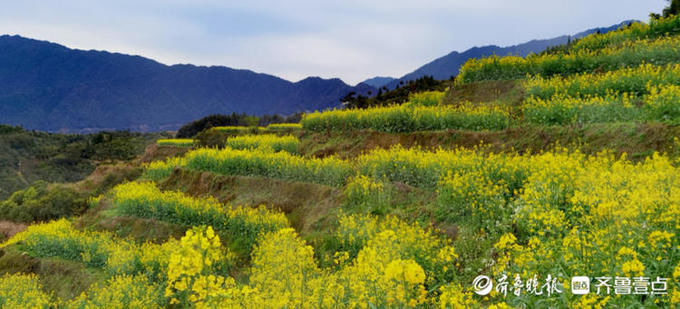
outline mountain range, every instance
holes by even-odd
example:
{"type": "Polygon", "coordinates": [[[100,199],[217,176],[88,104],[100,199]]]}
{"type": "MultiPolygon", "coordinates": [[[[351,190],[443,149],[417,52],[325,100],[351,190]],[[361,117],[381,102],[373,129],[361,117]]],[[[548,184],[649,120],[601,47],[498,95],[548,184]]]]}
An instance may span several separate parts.
{"type": "Polygon", "coordinates": [[[550,47],[566,44],[571,40],[579,39],[596,32],[605,33],[637,21],[629,20],[607,27],[595,28],[572,35],[564,35],[549,39],[534,40],[524,43],[507,47],[503,47],[492,45],[471,48],[463,52],[454,51],[442,57],[438,58],[399,78],[382,77],[379,79],[370,79],[365,82],[372,81],[371,85],[379,88],[384,86],[390,89],[394,89],[401,81],[406,82],[417,79],[424,76],[432,76],[436,79],[441,80],[448,79],[458,74],[458,70],[468,59],[475,58],[487,57],[495,54],[500,56],[513,55],[518,55],[523,57],[531,53],[538,53],[550,47]]]}
{"type": "Polygon", "coordinates": [[[382,87],[387,84],[395,80],[395,78],[389,77],[378,76],[366,80],[361,83],[368,85],[369,85],[373,87],[378,88],[382,87]]]}
{"type": "MultiPolygon", "coordinates": [[[[245,113],[257,115],[270,114],[290,115],[294,113],[340,107],[340,98],[352,91],[364,95],[377,94],[376,88],[386,86],[392,90],[401,81],[413,80],[429,74],[438,79],[447,79],[458,72],[459,68],[468,58],[512,54],[525,55],[542,51],[548,47],[566,43],[570,36],[563,36],[547,40],[537,40],[509,47],[488,46],[473,48],[462,53],[454,52],[435,60],[400,78],[376,77],[354,86],[348,85],[341,80],[310,77],[294,83],[272,75],[220,66],[198,66],[183,64],[168,66],[147,58],[103,51],[71,49],[58,44],[16,36],[2,35],[0,39],[0,124],[20,125],[25,128],[57,132],[88,132],[125,129],[136,131],[174,130],[186,123],[210,114],[245,113]]],[[[578,38],[597,31],[606,32],[618,28],[618,24],[610,27],[592,29],[570,37],[578,38]]]]}
{"type": "Polygon", "coordinates": [[[146,58],[102,51],[87,51],[71,49],[57,44],[14,36],[0,36],[0,123],[18,125],[31,129],[66,132],[84,132],[114,129],[127,129],[139,131],[173,130],[188,122],[210,114],[238,112],[258,115],[267,114],[289,115],[297,112],[319,110],[340,106],[339,98],[351,91],[365,94],[376,89],[367,85],[349,86],[339,79],[325,79],[310,77],[295,83],[270,75],[218,66],[172,65],[168,66],[146,58]]]}

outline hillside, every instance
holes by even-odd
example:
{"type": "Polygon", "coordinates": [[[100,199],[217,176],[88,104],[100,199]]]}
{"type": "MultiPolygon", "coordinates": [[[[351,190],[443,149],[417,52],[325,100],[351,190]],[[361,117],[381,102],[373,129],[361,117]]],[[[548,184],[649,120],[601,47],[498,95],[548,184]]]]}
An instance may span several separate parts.
{"type": "Polygon", "coordinates": [[[445,80],[457,75],[460,67],[469,59],[487,57],[493,55],[503,56],[508,55],[517,55],[523,57],[531,53],[540,53],[548,48],[565,44],[571,40],[576,40],[597,32],[606,33],[617,29],[625,25],[628,25],[635,21],[625,21],[621,23],[607,27],[594,28],[572,35],[564,35],[549,39],[543,39],[533,40],[525,43],[504,47],[493,45],[472,48],[463,52],[454,51],[445,56],[436,59],[420,67],[414,71],[383,85],[387,86],[389,89],[393,89],[398,85],[400,81],[406,81],[415,80],[424,76],[432,76],[436,79],[441,80],[445,80]]]}
{"type": "Polygon", "coordinates": [[[99,164],[130,160],[143,153],[146,146],[162,135],[158,134],[139,134],[124,132],[105,132],[89,135],[66,135],[29,131],[16,127],[0,125],[0,201],[8,198],[11,193],[25,188],[37,181],[41,180],[51,183],[63,183],[80,181],[92,173],[99,164]]]}
{"type": "MultiPolygon", "coordinates": [[[[409,94],[407,102],[373,107],[305,113],[299,123],[210,127],[191,138],[160,138],[143,153],[118,164],[140,171],[128,181],[88,182],[101,177],[102,170],[77,183],[51,189],[39,182],[1,203],[0,226],[0,298],[21,307],[274,308],[674,308],[680,305],[680,142],[680,17],[670,16],[603,34],[594,34],[539,55],[472,58],[461,67],[459,76],[444,89],[409,94]],[[618,290],[601,283],[615,280],[618,290]]],[[[48,135],[57,141],[70,136],[48,135]]],[[[316,88],[317,79],[304,82],[316,88]]]]}
{"type": "Polygon", "coordinates": [[[361,83],[369,85],[375,88],[380,88],[395,80],[395,78],[390,77],[386,77],[378,76],[366,80],[361,83]]]}
{"type": "Polygon", "coordinates": [[[123,129],[142,131],[175,130],[183,124],[210,114],[222,113],[277,114],[287,115],[303,111],[321,110],[339,105],[339,98],[352,90],[363,94],[374,89],[364,84],[353,88],[338,79],[309,78],[294,83],[269,75],[217,66],[203,67],[188,65],[167,66],[146,58],[106,52],[75,50],[53,43],[6,35],[0,37],[0,123],[22,126],[26,128],[51,131],[82,132],[123,129]]]}

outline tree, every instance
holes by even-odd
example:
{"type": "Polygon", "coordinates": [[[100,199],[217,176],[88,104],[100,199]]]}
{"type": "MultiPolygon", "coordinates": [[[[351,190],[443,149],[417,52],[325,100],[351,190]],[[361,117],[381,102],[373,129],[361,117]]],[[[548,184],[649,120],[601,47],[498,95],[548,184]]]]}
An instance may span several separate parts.
{"type": "Polygon", "coordinates": [[[400,104],[408,101],[409,95],[413,93],[436,90],[439,91],[446,89],[446,82],[436,80],[431,76],[424,76],[415,80],[401,81],[397,84],[394,90],[390,91],[385,87],[380,88],[377,96],[372,97],[370,92],[368,97],[353,92],[350,92],[340,99],[345,108],[364,108],[382,106],[386,106],[394,104],[400,104]]]}
{"type": "Polygon", "coordinates": [[[669,6],[663,10],[663,16],[666,17],[680,13],[680,0],[667,0],[668,3],[669,1],[669,6]]]}
{"type": "Polygon", "coordinates": [[[663,9],[662,14],[653,13],[649,14],[652,19],[657,19],[661,17],[661,16],[666,17],[668,17],[674,15],[678,15],[680,12],[680,0],[666,0],[669,4],[669,6],[663,9]]]}
{"type": "Polygon", "coordinates": [[[259,123],[259,118],[256,116],[245,116],[247,117],[243,117],[243,121],[246,126],[250,127],[254,127],[258,125],[259,123]]]}

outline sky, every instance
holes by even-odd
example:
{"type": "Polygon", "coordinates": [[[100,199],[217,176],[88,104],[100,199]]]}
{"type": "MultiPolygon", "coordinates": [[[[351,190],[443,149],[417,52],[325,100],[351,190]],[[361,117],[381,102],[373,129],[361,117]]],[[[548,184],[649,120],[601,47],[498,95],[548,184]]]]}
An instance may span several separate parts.
{"type": "Polygon", "coordinates": [[[284,0],[274,1],[252,0],[239,1],[215,0],[119,0],[113,1],[81,0],[38,1],[34,0],[3,0],[0,16],[0,34],[11,34],[58,43],[72,48],[103,50],[144,56],[166,64],[190,63],[197,65],[220,65],[275,75],[291,81],[297,81],[309,76],[340,78],[350,85],[375,76],[400,77],[437,58],[454,51],[463,51],[474,46],[493,45],[505,46],[579,32],[596,27],[608,26],[630,19],[647,21],[650,12],[660,12],[667,2],[663,0],[447,0],[375,0],[284,0]]]}

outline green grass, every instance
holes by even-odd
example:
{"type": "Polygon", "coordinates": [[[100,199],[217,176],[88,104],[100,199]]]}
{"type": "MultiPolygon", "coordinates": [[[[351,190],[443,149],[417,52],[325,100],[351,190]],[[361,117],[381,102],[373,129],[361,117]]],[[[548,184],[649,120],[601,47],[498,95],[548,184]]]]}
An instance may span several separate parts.
{"type": "Polygon", "coordinates": [[[104,271],[92,268],[87,268],[81,263],[66,260],[58,258],[34,258],[27,255],[12,247],[8,247],[0,251],[0,275],[19,273],[33,273],[39,276],[45,290],[54,294],[54,296],[65,300],[71,299],[79,295],[90,287],[94,283],[105,279],[106,275],[104,271]]]}
{"type": "Polygon", "coordinates": [[[27,131],[20,128],[0,125],[0,200],[6,199],[15,191],[27,188],[30,184],[38,180],[43,180],[49,182],[75,182],[83,179],[94,171],[95,167],[102,162],[121,161],[131,160],[143,153],[145,148],[159,138],[161,134],[148,134],[124,132],[103,132],[89,135],[57,134],[34,131],[27,131]]]}
{"type": "MultiPolygon", "coordinates": [[[[540,125],[517,127],[495,132],[446,131],[434,132],[423,132],[408,134],[399,134],[379,132],[368,130],[345,133],[340,132],[307,134],[301,140],[301,150],[303,155],[312,156],[327,156],[334,155],[343,159],[349,159],[377,148],[388,148],[394,145],[401,145],[406,148],[419,147],[432,150],[441,147],[445,149],[454,149],[458,147],[472,148],[482,143],[492,151],[499,152],[515,150],[521,152],[538,152],[559,145],[577,148],[587,154],[593,154],[608,148],[617,154],[628,153],[666,152],[676,156],[680,154],[675,138],[680,135],[680,126],[666,123],[642,123],[626,122],[622,123],[597,123],[581,125],[555,126],[540,125]]],[[[636,160],[643,159],[639,156],[636,160]]]]}

